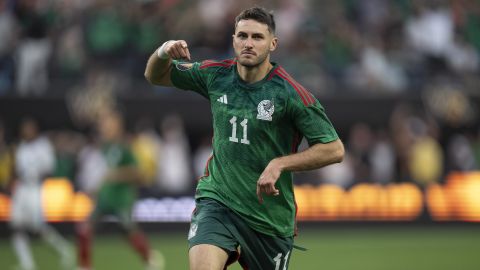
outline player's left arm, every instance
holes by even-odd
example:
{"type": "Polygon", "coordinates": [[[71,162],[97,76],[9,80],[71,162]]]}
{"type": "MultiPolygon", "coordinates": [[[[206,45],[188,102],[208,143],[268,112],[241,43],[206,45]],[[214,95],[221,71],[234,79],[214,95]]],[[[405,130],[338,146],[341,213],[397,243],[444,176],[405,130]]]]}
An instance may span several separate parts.
{"type": "Polygon", "coordinates": [[[339,163],[343,160],[344,152],[344,147],[335,130],[332,123],[328,118],[323,107],[314,97],[307,92],[309,99],[309,104],[298,95],[294,95],[289,101],[287,105],[287,113],[290,117],[295,127],[307,140],[310,146],[304,151],[272,159],[262,173],[257,183],[257,196],[262,203],[262,193],[269,195],[278,195],[280,191],[276,189],[275,184],[283,171],[302,171],[316,169],[335,163],[339,163]]]}
{"type": "Polygon", "coordinates": [[[257,183],[257,195],[261,204],[263,202],[262,193],[269,195],[279,195],[279,190],[274,186],[283,171],[303,171],[317,169],[334,163],[338,163],[342,161],[344,156],[344,146],[340,139],[339,139],[326,143],[319,143],[315,144],[301,152],[276,158],[271,160],[260,176],[260,177],[257,183]]]}

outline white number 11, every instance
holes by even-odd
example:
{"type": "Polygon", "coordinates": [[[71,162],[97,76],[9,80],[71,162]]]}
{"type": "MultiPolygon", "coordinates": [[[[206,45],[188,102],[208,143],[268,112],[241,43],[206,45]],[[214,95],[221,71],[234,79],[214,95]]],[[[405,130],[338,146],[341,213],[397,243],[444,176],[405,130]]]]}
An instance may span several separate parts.
{"type": "MultiPolygon", "coordinates": [[[[229,138],[230,141],[238,143],[237,132],[237,118],[238,117],[234,116],[230,119],[229,123],[230,122],[232,126],[232,134],[229,138]]],[[[248,125],[247,127],[248,119],[244,119],[240,124],[242,126],[243,130],[243,137],[240,141],[240,143],[245,144],[250,144],[250,142],[247,137],[248,132],[247,134],[248,125]]]]}
{"type": "MultiPolygon", "coordinates": [[[[276,257],[273,258],[273,259],[276,264],[275,270],[280,270],[280,267],[282,259],[282,253],[278,253],[276,257]]],[[[289,255],[290,251],[286,253],[283,259],[283,270],[286,270],[287,268],[287,262],[289,255]]]]}

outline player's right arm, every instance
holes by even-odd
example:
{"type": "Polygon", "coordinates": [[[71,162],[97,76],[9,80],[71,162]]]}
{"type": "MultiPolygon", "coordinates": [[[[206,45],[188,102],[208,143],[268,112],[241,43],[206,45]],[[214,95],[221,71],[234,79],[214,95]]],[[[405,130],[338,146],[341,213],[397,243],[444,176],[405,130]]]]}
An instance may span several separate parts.
{"type": "Polygon", "coordinates": [[[164,86],[173,86],[170,78],[171,74],[172,66],[172,59],[178,60],[182,59],[191,61],[190,54],[186,41],[182,40],[171,40],[166,42],[158,49],[151,55],[147,63],[144,75],[147,80],[152,84],[164,86]]]}

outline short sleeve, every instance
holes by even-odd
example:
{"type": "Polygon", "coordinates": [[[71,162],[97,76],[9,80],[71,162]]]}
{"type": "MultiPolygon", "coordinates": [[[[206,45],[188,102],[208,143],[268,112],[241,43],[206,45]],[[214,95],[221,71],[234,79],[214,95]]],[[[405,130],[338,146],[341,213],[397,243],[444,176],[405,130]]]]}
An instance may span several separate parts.
{"type": "Polygon", "coordinates": [[[306,105],[297,99],[291,99],[289,103],[291,116],[293,119],[295,126],[305,137],[310,145],[313,145],[317,143],[328,143],[337,140],[338,136],[331,122],[328,118],[322,105],[315,98],[315,102],[309,105],[306,105]]]}
{"type": "Polygon", "coordinates": [[[171,77],[171,81],[174,86],[180,89],[186,90],[190,90],[194,91],[207,98],[208,98],[208,82],[211,76],[208,69],[200,69],[201,63],[197,62],[192,63],[184,62],[173,60],[172,64],[171,77]]]}

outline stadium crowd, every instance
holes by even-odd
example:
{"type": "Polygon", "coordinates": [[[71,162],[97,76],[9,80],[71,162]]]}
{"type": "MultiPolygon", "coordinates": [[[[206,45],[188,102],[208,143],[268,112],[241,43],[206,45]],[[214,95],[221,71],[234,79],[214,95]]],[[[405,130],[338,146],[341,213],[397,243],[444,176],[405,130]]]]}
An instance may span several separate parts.
{"type": "MultiPolygon", "coordinates": [[[[161,91],[171,96],[175,92],[148,86],[143,77],[145,62],[161,41],[171,39],[187,39],[194,59],[218,59],[232,57],[231,40],[233,17],[240,9],[257,3],[275,11],[277,30],[281,46],[272,56],[318,98],[341,97],[359,98],[385,96],[412,96],[423,100],[424,109],[400,105],[393,110],[388,126],[372,127],[367,119],[359,119],[342,137],[348,150],[343,163],[312,172],[299,174],[298,183],[332,182],[347,188],[357,182],[374,182],[381,183],[413,181],[421,185],[442,180],[447,172],[456,170],[465,171],[480,169],[480,131],[475,128],[479,113],[471,96],[478,101],[480,39],[480,3],[474,0],[433,0],[417,1],[409,0],[277,1],[189,0],[147,0],[125,1],[103,0],[0,0],[0,97],[35,98],[58,97],[77,101],[73,121],[89,119],[93,107],[114,103],[117,97],[134,98],[139,95],[152,95],[161,91]]],[[[192,146],[180,117],[173,115],[164,117],[161,124],[141,119],[131,126],[128,137],[146,179],[145,185],[158,188],[145,190],[159,194],[192,194],[196,178],[201,175],[211,150],[209,136],[192,146]]],[[[101,176],[101,157],[93,135],[69,130],[47,130],[47,134],[55,148],[57,160],[53,175],[72,179],[78,189],[92,190],[101,176]]],[[[15,136],[4,139],[4,130],[16,134],[6,125],[0,125],[0,183],[5,186],[12,172],[8,170],[15,136]]]]}
{"type": "Polygon", "coordinates": [[[105,69],[125,79],[126,92],[132,94],[134,89],[149,87],[142,78],[145,60],[161,41],[171,39],[187,39],[195,60],[208,58],[217,59],[231,57],[231,40],[233,17],[242,8],[255,4],[262,4],[274,11],[277,19],[277,34],[282,45],[273,57],[317,96],[338,95],[347,92],[362,95],[366,93],[416,94],[437,84],[454,84],[470,94],[475,94],[474,86],[478,84],[480,40],[480,4],[474,0],[413,0],[314,1],[308,0],[288,1],[178,0],[138,0],[126,1],[104,0],[0,0],[0,95],[39,96],[56,93],[65,94],[65,89],[87,78],[89,71],[105,69]]]}

